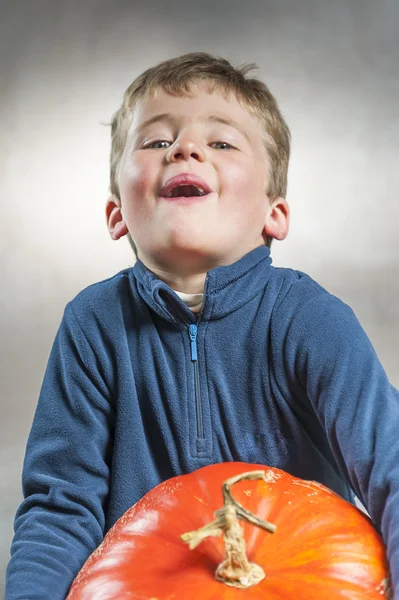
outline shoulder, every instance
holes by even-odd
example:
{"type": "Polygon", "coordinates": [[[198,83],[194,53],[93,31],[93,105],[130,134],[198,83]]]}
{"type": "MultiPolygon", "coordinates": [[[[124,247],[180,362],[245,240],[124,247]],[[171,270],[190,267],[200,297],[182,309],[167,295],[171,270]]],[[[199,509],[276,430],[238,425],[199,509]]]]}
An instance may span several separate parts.
{"type": "Polygon", "coordinates": [[[127,268],[110,277],[90,285],[85,288],[76,295],[71,301],[75,308],[82,304],[84,306],[107,302],[112,299],[118,298],[128,292],[131,286],[131,281],[130,274],[131,268],[127,268]]]}
{"type": "Polygon", "coordinates": [[[131,268],[127,268],[108,278],[90,285],[85,288],[69,301],[65,309],[65,316],[75,319],[83,329],[87,329],[90,323],[96,323],[98,327],[105,328],[107,324],[112,325],[121,315],[123,311],[123,306],[133,302],[131,268]]]}
{"type": "Polygon", "coordinates": [[[301,356],[304,359],[314,353],[318,356],[318,360],[328,362],[335,355],[340,360],[346,352],[352,356],[362,356],[373,348],[366,334],[351,307],[303,272],[283,269],[284,273],[279,276],[283,278],[279,296],[276,300],[271,318],[271,339],[273,347],[277,349],[277,356],[283,355],[295,365],[301,356]]]}
{"type": "Polygon", "coordinates": [[[272,318],[281,322],[285,322],[287,325],[294,320],[305,320],[309,318],[315,320],[318,314],[322,314],[324,318],[328,315],[329,319],[340,318],[344,315],[353,315],[352,309],[339,298],[331,293],[309,275],[301,271],[287,268],[275,268],[276,273],[275,276],[280,281],[279,290],[275,301],[272,318]]]}
{"type": "Polygon", "coordinates": [[[315,297],[320,295],[329,294],[329,292],[307,274],[301,271],[283,267],[274,267],[274,277],[279,283],[279,291],[276,300],[275,308],[277,309],[284,303],[288,303],[292,302],[299,303],[304,303],[315,297]]]}

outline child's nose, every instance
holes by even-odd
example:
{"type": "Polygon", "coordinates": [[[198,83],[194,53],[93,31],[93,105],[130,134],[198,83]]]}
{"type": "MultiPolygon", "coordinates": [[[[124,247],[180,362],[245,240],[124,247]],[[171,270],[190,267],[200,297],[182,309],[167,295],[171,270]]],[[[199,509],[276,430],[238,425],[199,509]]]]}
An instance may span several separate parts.
{"type": "Polygon", "coordinates": [[[189,160],[189,158],[195,158],[193,159],[201,162],[205,160],[205,152],[200,142],[197,141],[191,138],[186,137],[185,139],[176,140],[171,146],[167,155],[168,162],[174,162],[177,160],[189,160]]]}

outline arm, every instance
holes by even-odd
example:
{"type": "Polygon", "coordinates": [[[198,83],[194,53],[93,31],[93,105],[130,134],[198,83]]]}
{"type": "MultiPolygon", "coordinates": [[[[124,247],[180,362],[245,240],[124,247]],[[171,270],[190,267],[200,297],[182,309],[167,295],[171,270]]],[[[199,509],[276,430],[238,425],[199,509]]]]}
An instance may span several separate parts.
{"type": "Polygon", "coordinates": [[[399,392],[391,385],[370,341],[350,308],[335,297],[323,292],[315,295],[289,316],[284,316],[286,333],[284,356],[290,379],[301,385],[325,431],[335,459],[341,471],[367,509],[375,525],[383,536],[387,549],[395,598],[399,600],[399,392]]]}
{"type": "Polygon", "coordinates": [[[15,533],[11,548],[11,558],[7,570],[5,600],[64,600],[75,576],[93,550],[100,544],[103,538],[106,504],[108,495],[114,414],[109,391],[98,369],[95,356],[69,304],[66,309],[51,352],[26,450],[22,478],[24,499],[17,511],[14,526],[15,533]]]}

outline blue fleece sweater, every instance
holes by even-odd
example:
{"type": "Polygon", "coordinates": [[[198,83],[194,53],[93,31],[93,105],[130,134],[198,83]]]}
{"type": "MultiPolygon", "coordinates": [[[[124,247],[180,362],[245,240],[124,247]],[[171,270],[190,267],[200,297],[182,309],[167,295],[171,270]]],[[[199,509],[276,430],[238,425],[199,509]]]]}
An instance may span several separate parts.
{"type": "Polygon", "coordinates": [[[111,278],[88,287],[67,305],[51,352],[27,446],[23,472],[24,499],[17,512],[10,561],[7,571],[6,600],[63,600],[77,572],[117,519],[149,490],[167,478],[192,471],[210,463],[229,461],[254,462],[281,468],[301,478],[318,480],[352,502],[353,490],[366,507],[387,545],[396,595],[399,600],[399,393],[389,382],[371,344],[351,309],[302,272],[272,267],[268,247],[258,247],[233,264],[215,268],[207,273],[201,312],[196,316],[167,284],[158,279],[140,261],[111,278]]]}

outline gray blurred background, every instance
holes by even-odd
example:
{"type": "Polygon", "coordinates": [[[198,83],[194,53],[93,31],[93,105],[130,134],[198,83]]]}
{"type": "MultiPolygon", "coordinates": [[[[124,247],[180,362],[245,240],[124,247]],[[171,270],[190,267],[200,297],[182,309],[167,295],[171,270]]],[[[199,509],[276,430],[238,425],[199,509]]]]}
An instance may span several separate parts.
{"type": "Polygon", "coordinates": [[[9,556],[14,514],[22,498],[20,479],[26,442],[50,349],[66,303],[87,285],[108,277],[135,262],[126,238],[115,244],[106,231],[104,209],[108,191],[109,127],[103,126],[120,104],[124,90],[140,72],[162,60],[191,51],[208,51],[225,57],[235,64],[255,61],[260,68],[257,75],[266,81],[277,98],[292,131],[293,145],[288,198],[292,209],[291,232],[287,240],[272,247],[274,264],[303,270],[352,306],[373,343],[393,384],[399,387],[398,341],[399,319],[399,259],[397,250],[399,169],[398,152],[399,126],[399,0],[270,0],[178,2],[173,1],[38,0],[1,2],[0,164],[1,207],[0,224],[0,302],[1,470],[0,593],[9,556]]]}

